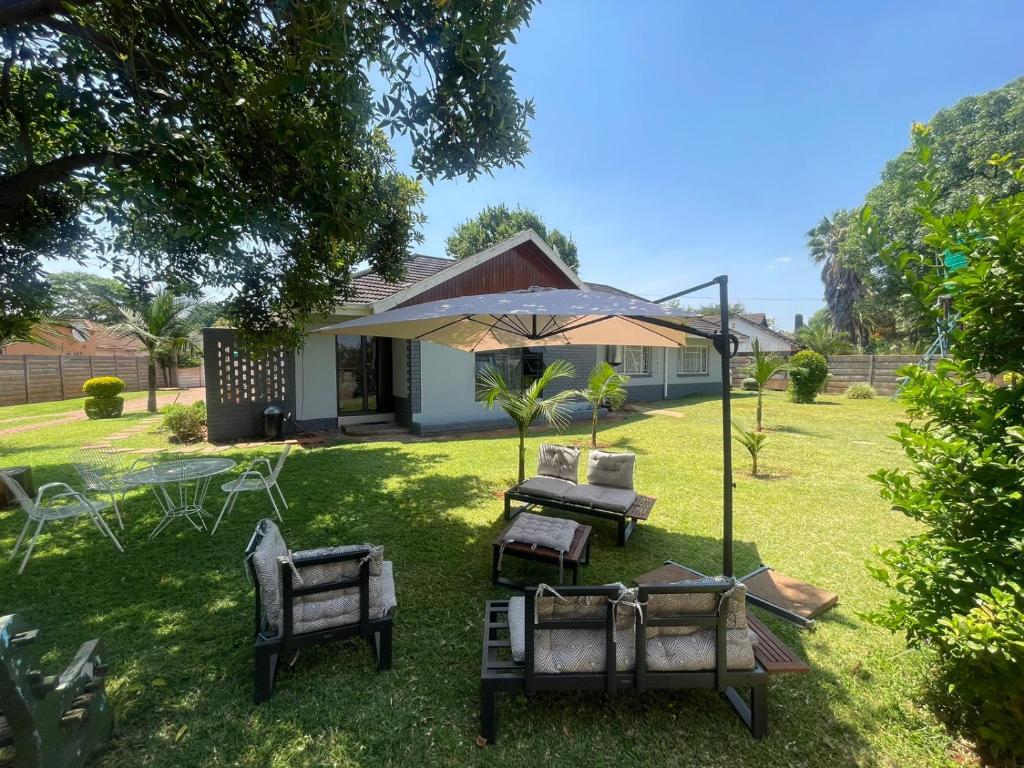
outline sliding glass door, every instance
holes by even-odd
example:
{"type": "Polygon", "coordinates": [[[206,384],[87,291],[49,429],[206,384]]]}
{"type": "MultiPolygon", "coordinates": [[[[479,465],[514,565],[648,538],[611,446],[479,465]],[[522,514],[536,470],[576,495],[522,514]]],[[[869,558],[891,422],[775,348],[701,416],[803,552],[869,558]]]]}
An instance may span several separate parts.
{"type": "Polygon", "coordinates": [[[391,384],[391,350],[390,339],[360,336],[336,336],[338,411],[339,416],[380,413],[392,409],[391,384]]]}

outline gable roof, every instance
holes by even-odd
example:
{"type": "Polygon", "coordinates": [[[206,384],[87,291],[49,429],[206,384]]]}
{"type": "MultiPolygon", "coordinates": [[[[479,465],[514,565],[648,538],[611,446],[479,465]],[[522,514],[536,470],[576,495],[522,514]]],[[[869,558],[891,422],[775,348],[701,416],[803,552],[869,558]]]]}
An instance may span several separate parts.
{"type": "MultiPolygon", "coordinates": [[[[793,337],[785,333],[772,328],[767,323],[766,317],[765,313],[744,313],[746,314],[730,315],[733,320],[741,320],[757,327],[757,332],[763,332],[783,340],[794,346],[799,346],[793,337]],[[759,322],[757,318],[763,318],[765,322],[759,322]]],[[[717,316],[705,316],[704,319],[718,327],[718,320],[717,316]]]]}
{"type": "Polygon", "coordinates": [[[406,273],[403,279],[394,283],[388,282],[371,269],[364,270],[354,275],[352,280],[353,292],[349,303],[362,304],[371,304],[418,284],[424,280],[455,265],[454,259],[436,257],[414,254],[405,260],[406,273]]]}
{"type": "Polygon", "coordinates": [[[768,327],[766,314],[762,312],[756,313],[741,313],[740,316],[752,323],[766,327],[768,327]]]}

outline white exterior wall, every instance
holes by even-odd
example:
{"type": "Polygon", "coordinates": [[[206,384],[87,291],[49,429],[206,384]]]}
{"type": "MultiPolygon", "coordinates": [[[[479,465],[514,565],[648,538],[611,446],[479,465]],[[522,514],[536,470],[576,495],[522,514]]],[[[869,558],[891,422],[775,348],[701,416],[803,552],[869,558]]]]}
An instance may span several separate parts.
{"type": "Polygon", "coordinates": [[[334,335],[324,334],[310,334],[305,337],[304,346],[295,352],[296,404],[296,417],[299,421],[318,419],[337,418],[337,408],[336,339],[334,335]]]}
{"type": "Polygon", "coordinates": [[[794,345],[774,334],[764,327],[737,316],[731,316],[730,321],[731,327],[750,338],[741,340],[738,354],[752,353],[752,342],[756,338],[762,351],[771,352],[789,352],[795,349],[794,345]]]}
{"type": "Polygon", "coordinates": [[[482,403],[475,401],[475,355],[428,342],[420,342],[420,386],[421,390],[420,411],[413,413],[413,420],[426,427],[491,421],[500,423],[508,419],[501,410],[490,410],[482,403]]]}

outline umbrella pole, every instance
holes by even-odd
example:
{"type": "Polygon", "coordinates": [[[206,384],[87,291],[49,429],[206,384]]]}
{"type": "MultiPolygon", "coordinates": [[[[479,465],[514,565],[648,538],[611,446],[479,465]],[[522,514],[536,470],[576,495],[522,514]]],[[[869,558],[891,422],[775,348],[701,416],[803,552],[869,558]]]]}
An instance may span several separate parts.
{"type": "Polygon", "coordinates": [[[723,575],[733,577],[733,491],[734,487],[732,465],[731,422],[731,384],[728,288],[728,277],[723,275],[717,278],[720,295],[720,324],[719,349],[721,365],[722,437],[723,467],[723,575]]]}

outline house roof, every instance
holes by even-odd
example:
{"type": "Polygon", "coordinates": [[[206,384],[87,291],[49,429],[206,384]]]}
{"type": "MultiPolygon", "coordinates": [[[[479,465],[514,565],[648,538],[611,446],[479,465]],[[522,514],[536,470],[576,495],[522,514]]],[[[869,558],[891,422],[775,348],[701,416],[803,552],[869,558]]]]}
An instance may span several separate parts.
{"type": "MultiPolygon", "coordinates": [[[[740,319],[757,326],[759,331],[774,336],[787,342],[794,346],[799,346],[793,337],[783,332],[770,327],[767,323],[766,313],[743,313],[745,314],[734,315],[731,317],[740,319]]],[[[716,327],[718,326],[718,318],[715,316],[705,316],[704,319],[716,327]]]]}
{"type": "Polygon", "coordinates": [[[404,279],[394,283],[388,282],[370,269],[364,270],[353,276],[353,293],[349,302],[359,304],[369,304],[386,298],[415,285],[457,264],[453,259],[414,254],[405,260],[406,272],[404,279]]]}

